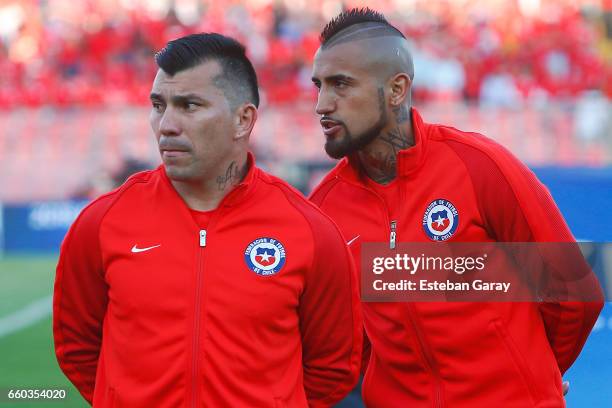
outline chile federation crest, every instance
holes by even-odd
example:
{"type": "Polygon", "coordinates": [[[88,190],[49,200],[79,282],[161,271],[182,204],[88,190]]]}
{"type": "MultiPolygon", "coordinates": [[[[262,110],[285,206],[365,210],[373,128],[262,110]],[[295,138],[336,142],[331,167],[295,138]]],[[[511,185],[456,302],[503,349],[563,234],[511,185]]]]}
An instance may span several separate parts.
{"type": "Polygon", "coordinates": [[[245,261],[248,267],[257,274],[263,276],[273,275],[279,272],[284,265],[286,256],[285,249],[282,243],[277,240],[272,238],[262,237],[251,242],[247,247],[244,253],[245,261]]]}
{"type": "Polygon", "coordinates": [[[456,207],[449,201],[445,199],[436,199],[429,204],[424,214],[422,222],[424,231],[429,238],[434,241],[443,241],[447,240],[453,236],[457,229],[459,221],[459,216],[456,207]]]}

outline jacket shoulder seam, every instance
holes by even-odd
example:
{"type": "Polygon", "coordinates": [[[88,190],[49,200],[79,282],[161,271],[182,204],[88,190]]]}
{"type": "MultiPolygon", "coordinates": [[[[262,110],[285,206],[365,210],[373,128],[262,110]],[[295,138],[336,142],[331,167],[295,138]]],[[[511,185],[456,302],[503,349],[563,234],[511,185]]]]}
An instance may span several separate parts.
{"type": "MultiPolygon", "coordinates": [[[[511,190],[514,198],[529,227],[530,232],[533,236],[533,229],[526,216],[522,201],[520,200],[515,186],[513,182],[509,180],[503,167],[496,159],[495,155],[492,155],[487,149],[483,149],[482,147],[461,139],[454,137],[454,135],[450,135],[450,137],[446,137],[439,141],[444,142],[448,141],[458,143],[467,147],[474,149],[491,160],[491,161],[503,177],[504,181],[507,183],[511,190]]],[[[455,156],[456,155],[467,170],[468,166],[464,158],[459,155],[450,145],[449,147],[455,156]]],[[[475,182],[471,173],[468,170],[468,173],[475,197],[477,197],[475,189],[475,182]]],[[[462,132],[464,133],[474,135],[481,137],[486,137],[476,132],[462,132]]],[[[482,215],[480,203],[478,203],[478,210],[482,219],[482,215]]],[[[482,221],[486,221],[484,217],[482,221]]],[[[503,152],[505,154],[509,153],[503,152]]]]}
{"type": "Polygon", "coordinates": [[[334,175],[334,177],[327,180],[321,184],[311,193],[310,198],[311,200],[314,199],[317,194],[322,194],[320,201],[320,206],[322,206],[325,201],[330,193],[339,182],[341,181],[338,175],[334,175]]]}

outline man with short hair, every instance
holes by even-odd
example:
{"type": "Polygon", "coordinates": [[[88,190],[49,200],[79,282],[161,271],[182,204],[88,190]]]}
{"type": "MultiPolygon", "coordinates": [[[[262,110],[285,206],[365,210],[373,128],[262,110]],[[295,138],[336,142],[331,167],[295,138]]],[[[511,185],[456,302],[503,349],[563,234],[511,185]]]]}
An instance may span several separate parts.
{"type": "Polygon", "coordinates": [[[329,407],[346,395],[357,381],[361,348],[361,320],[355,272],[348,249],[334,223],[287,184],[257,168],[247,143],[255,122],[259,100],[256,75],[242,45],[220,34],[195,34],[172,41],[155,56],[159,68],[152,87],[150,120],[164,164],[155,170],[138,173],[113,192],[101,196],[82,211],[63,242],[55,282],[53,323],[56,353],[61,368],[88,402],[97,407],[329,407]]]}
{"type": "MultiPolygon", "coordinates": [[[[354,9],[342,13],[327,24],[321,35],[321,45],[314,58],[312,80],[318,89],[317,111],[326,138],[325,149],[329,156],[341,160],[312,193],[311,200],[336,221],[350,246],[357,264],[361,264],[361,242],[387,242],[391,251],[401,242],[575,242],[550,195],[530,171],[506,150],[488,138],[449,127],[425,123],[411,103],[410,93],[414,72],[411,55],[405,37],[380,14],[368,9],[354,9]]],[[[372,345],[362,388],[364,402],[369,407],[553,407],[564,406],[561,376],[576,359],[602,307],[600,288],[595,280],[590,287],[593,302],[553,302],[545,303],[407,302],[363,303],[365,329],[372,345]]]]}

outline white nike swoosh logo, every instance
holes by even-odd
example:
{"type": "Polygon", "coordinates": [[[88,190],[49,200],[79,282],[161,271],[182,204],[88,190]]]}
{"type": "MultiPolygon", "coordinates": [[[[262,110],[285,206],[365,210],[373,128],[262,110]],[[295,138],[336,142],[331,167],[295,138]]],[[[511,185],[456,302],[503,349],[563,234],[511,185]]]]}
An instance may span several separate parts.
{"type": "Polygon", "coordinates": [[[145,248],[138,248],[137,245],[134,245],[131,250],[132,253],[137,253],[147,251],[161,246],[161,244],[159,244],[157,245],[145,248]]]}
{"type": "Polygon", "coordinates": [[[347,246],[349,246],[356,240],[361,236],[359,235],[355,236],[354,238],[347,242],[347,246]]]}

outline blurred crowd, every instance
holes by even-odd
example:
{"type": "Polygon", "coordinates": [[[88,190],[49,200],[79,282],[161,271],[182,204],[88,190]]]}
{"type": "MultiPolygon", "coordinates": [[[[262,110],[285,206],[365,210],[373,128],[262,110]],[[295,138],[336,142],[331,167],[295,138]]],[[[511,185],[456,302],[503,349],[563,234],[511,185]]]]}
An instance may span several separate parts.
{"type": "MultiPolygon", "coordinates": [[[[258,72],[264,100],[267,104],[293,103],[301,99],[311,100],[314,90],[310,80],[311,61],[318,46],[318,35],[325,22],[346,7],[361,6],[363,2],[324,0],[79,0],[0,0],[0,109],[48,105],[60,106],[142,105],[148,103],[148,94],[155,69],[152,57],[167,41],[190,32],[216,31],[235,36],[245,43],[258,72]]],[[[531,103],[545,105],[550,99],[580,101],[612,98],[612,0],[388,0],[376,2],[375,7],[406,34],[413,46],[415,62],[414,98],[418,101],[465,101],[497,106],[513,107],[531,103]]]]}

